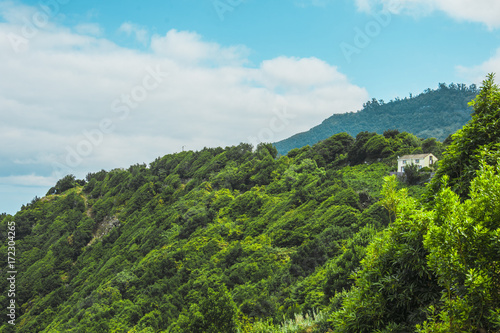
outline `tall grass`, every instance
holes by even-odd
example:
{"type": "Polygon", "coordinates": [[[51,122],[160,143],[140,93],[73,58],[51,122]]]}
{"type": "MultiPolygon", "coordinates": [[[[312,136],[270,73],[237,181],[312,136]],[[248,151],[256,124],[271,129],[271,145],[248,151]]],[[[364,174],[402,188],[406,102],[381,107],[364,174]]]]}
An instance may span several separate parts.
{"type": "Polygon", "coordinates": [[[308,333],[319,332],[314,330],[319,327],[319,323],[326,321],[327,317],[326,313],[322,312],[316,313],[314,310],[313,313],[304,315],[300,314],[295,314],[294,318],[286,320],[277,326],[273,325],[271,321],[265,322],[256,322],[252,327],[249,333],[308,333]]]}

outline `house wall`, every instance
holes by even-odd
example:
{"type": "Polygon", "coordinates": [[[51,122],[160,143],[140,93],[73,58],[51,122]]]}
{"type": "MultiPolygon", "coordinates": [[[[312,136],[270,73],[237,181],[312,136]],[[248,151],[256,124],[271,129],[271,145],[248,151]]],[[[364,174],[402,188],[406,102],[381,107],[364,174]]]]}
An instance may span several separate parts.
{"type": "Polygon", "coordinates": [[[404,167],[411,164],[415,164],[422,168],[425,167],[430,167],[431,165],[431,156],[432,158],[432,164],[436,163],[437,162],[437,158],[436,158],[432,155],[428,155],[424,158],[419,160],[418,164],[415,159],[406,159],[406,164],[403,164],[403,160],[401,159],[398,160],[398,167],[397,172],[404,172],[403,166],[404,167]]]}
{"type": "Polygon", "coordinates": [[[437,162],[437,159],[432,155],[427,156],[424,160],[424,162],[426,167],[430,167],[433,164],[437,162]],[[431,164],[430,159],[432,156],[432,162],[431,164]]]}

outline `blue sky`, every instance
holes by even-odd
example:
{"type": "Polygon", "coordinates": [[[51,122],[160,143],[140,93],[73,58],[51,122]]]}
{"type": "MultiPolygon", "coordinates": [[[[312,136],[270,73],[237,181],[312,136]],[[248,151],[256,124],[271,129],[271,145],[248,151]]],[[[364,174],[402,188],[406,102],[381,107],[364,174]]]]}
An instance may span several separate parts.
{"type": "Polygon", "coordinates": [[[364,102],[373,97],[386,100],[420,93],[427,88],[436,88],[439,82],[479,84],[487,72],[500,72],[500,3],[495,0],[273,0],[240,0],[96,1],[58,0],[0,1],[0,139],[4,142],[0,151],[0,211],[13,213],[36,195],[41,196],[67,172],[83,178],[87,172],[152,162],[156,157],[186,149],[198,150],[206,146],[225,146],[246,142],[277,141],[316,125],[332,114],[359,110],[364,102]]]}

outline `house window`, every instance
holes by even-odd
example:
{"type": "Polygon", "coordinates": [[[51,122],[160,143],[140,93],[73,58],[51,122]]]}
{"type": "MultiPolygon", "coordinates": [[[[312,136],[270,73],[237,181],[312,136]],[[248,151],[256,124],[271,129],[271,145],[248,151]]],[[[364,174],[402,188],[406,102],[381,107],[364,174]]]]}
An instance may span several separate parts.
{"type": "Polygon", "coordinates": [[[420,165],[419,164],[418,169],[422,169],[422,166],[420,165]]]}
{"type": "Polygon", "coordinates": [[[420,163],[420,161],[421,160],[417,159],[416,158],[415,163],[419,164],[417,163],[420,163]]]}
{"type": "Polygon", "coordinates": [[[433,163],[433,159],[431,155],[429,158],[429,164],[432,165],[433,163]]]}
{"type": "Polygon", "coordinates": [[[402,163],[404,166],[406,164],[406,160],[403,160],[402,163]]]}
{"type": "Polygon", "coordinates": [[[404,172],[404,167],[401,167],[401,172],[404,172]]]}

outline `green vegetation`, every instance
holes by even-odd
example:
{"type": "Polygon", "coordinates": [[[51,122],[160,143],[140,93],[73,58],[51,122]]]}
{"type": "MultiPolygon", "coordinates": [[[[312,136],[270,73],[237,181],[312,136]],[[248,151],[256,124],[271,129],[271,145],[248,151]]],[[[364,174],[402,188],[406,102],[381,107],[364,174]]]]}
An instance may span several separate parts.
{"type": "MultiPolygon", "coordinates": [[[[276,159],[277,151],[271,144],[260,144],[254,152],[250,145],[182,152],[159,158],[149,165],[134,165],[129,168],[89,173],[84,182],[67,175],[45,197],[29,204],[13,217],[4,216],[0,230],[4,238],[8,220],[15,220],[19,271],[17,300],[20,314],[16,332],[106,332],[110,331],[235,332],[237,328],[248,331],[262,327],[279,325],[284,319],[289,326],[312,320],[312,313],[328,307],[330,297],[339,289],[349,286],[348,275],[359,266],[362,251],[374,234],[388,224],[388,214],[377,204],[383,177],[390,169],[385,163],[345,167],[355,139],[343,133],[313,147],[306,147],[289,156],[276,159]],[[333,282],[335,276],[346,277],[343,282],[333,282]]],[[[1,295],[0,304],[6,308],[7,295],[1,295]]],[[[12,328],[5,324],[0,330],[7,333],[12,328]]],[[[6,260],[6,247],[2,247],[2,259],[6,260]]],[[[0,285],[6,287],[5,279],[0,285]]]]}
{"type": "MultiPolygon", "coordinates": [[[[386,103],[382,100],[373,99],[365,103],[362,110],[354,112],[334,114],[315,127],[306,132],[300,133],[274,144],[280,154],[284,155],[292,149],[314,144],[335,134],[344,132],[354,136],[361,132],[367,131],[381,134],[388,129],[395,129],[411,133],[420,138],[436,138],[442,141],[462,127],[469,121],[472,110],[468,105],[478,92],[475,85],[467,86],[463,84],[453,84],[447,85],[442,82],[436,90],[427,89],[420,95],[402,99],[397,98],[386,103]]],[[[347,110],[336,110],[335,112],[344,112],[347,110]]]]}
{"type": "MultiPolygon", "coordinates": [[[[1,215],[0,235],[6,239],[7,223],[16,221],[17,291],[18,316],[15,327],[3,323],[0,332],[409,332],[500,332],[500,167],[499,130],[500,92],[490,75],[474,103],[473,119],[456,134],[448,147],[434,139],[420,139],[412,134],[388,129],[381,134],[361,132],[354,138],[343,132],[317,144],[292,150],[281,158],[272,144],[261,144],[254,150],[247,144],[223,148],[208,148],[164,156],[149,164],[88,174],[84,181],[67,175],[44,198],[36,198],[14,216],[1,215]],[[413,174],[415,185],[403,184],[389,174],[398,155],[431,152],[443,160],[429,185],[421,185],[422,175],[413,174]]],[[[5,315],[8,297],[2,293],[0,303],[5,315]]],[[[6,263],[7,245],[2,244],[0,259],[6,263]]],[[[6,291],[8,282],[3,278],[0,287],[6,291]]]]}
{"type": "Polygon", "coordinates": [[[484,82],[481,92],[472,104],[474,108],[472,119],[463,129],[455,134],[434,179],[428,187],[428,192],[421,201],[408,197],[406,188],[397,192],[395,178],[387,178],[381,203],[390,213],[392,223],[368,247],[360,269],[355,276],[355,286],[342,296],[342,303],[332,312],[331,323],[336,332],[498,332],[500,328],[500,269],[500,207],[498,197],[500,189],[500,177],[498,136],[493,135],[499,131],[500,92],[491,75],[484,82]],[[460,150],[468,147],[461,155],[460,150]]]}
{"type": "Polygon", "coordinates": [[[498,86],[494,84],[493,75],[490,75],[484,83],[483,87],[476,99],[470,103],[474,108],[471,121],[453,135],[453,141],[446,154],[437,173],[437,177],[433,180],[432,189],[435,194],[446,175],[448,177],[449,185],[454,191],[463,198],[468,197],[469,189],[472,179],[476,177],[476,172],[480,167],[481,161],[485,158],[490,162],[495,164],[498,156],[494,155],[485,157],[484,153],[498,151],[500,143],[500,126],[499,122],[500,116],[500,94],[498,86]]]}

